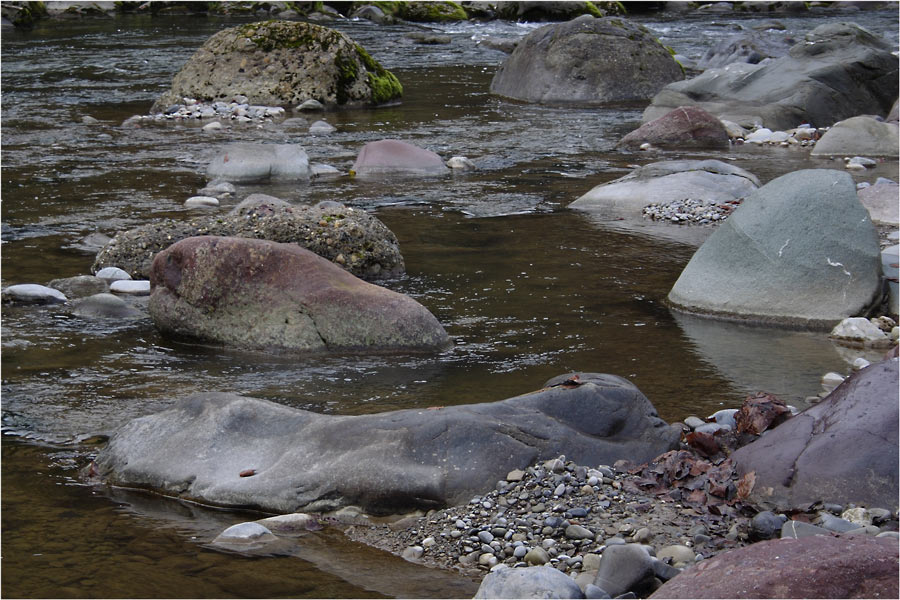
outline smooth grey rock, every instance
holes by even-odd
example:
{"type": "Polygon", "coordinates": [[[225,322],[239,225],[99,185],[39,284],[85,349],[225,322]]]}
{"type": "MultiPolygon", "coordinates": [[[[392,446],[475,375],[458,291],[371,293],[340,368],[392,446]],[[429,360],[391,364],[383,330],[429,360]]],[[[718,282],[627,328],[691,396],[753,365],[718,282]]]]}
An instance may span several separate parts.
{"type": "Polygon", "coordinates": [[[581,590],[573,579],[554,568],[543,566],[535,566],[523,568],[511,568],[494,571],[486,575],[474,597],[476,599],[504,599],[571,598],[580,599],[585,597],[581,590]]]}
{"type": "Polygon", "coordinates": [[[105,318],[128,319],[141,318],[148,315],[132,307],[122,299],[110,293],[101,293],[76,300],[73,304],[72,314],[85,318],[105,318]]]}
{"type": "Polygon", "coordinates": [[[257,543],[274,541],[277,539],[267,527],[255,522],[244,522],[229,527],[213,540],[213,544],[238,544],[257,543]]]}
{"type": "Polygon", "coordinates": [[[729,164],[715,160],[705,160],[701,161],[685,160],[652,163],[636,169],[624,177],[599,185],[580,197],[568,206],[573,209],[618,212],[639,216],[644,207],[652,203],[663,204],[690,198],[711,202],[733,201],[748,195],[758,188],[759,180],[749,172],[729,164]]]}
{"type": "Polygon", "coordinates": [[[184,202],[184,207],[215,207],[219,206],[219,201],[217,198],[210,196],[192,196],[184,202]]]}
{"type": "Polygon", "coordinates": [[[774,510],[785,510],[802,504],[816,502],[884,507],[898,510],[898,458],[898,360],[893,359],[874,364],[853,374],[839,387],[821,402],[796,415],[758,439],[734,452],[731,457],[739,476],[754,471],[756,480],[748,500],[774,510]]]}
{"type": "Polygon", "coordinates": [[[122,269],[117,267],[105,266],[96,271],[95,276],[110,282],[120,280],[128,280],[132,279],[130,274],[122,269]]]}
{"type": "Polygon", "coordinates": [[[550,561],[550,557],[547,551],[542,547],[538,546],[531,549],[527,552],[523,559],[528,565],[544,565],[550,561]]]}
{"type": "Polygon", "coordinates": [[[860,114],[885,114],[897,97],[898,79],[897,60],[889,43],[853,23],[829,23],[816,28],[790,49],[788,54],[762,64],[732,63],[722,68],[709,70],[691,80],[669,84],[655,96],[643,116],[643,122],[650,121],[680,106],[696,105],[719,117],[747,127],[755,121],[772,129],[786,130],[802,123],[810,123],[819,128],[860,114]]]}
{"type": "Polygon", "coordinates": [[[829,327],[844,318],[867,310],[880,291],[879,244],[875,228],[858,199],[852,178],[847,173],[831,170],[800,170],[777,178],[751,194],[731,216],[718,227],[694,255],[671,290],[668,299],[677,308],[690,312],[734,319],[822,328],[829,327]]]}
{"type": "Polygon", "coordinates": [[[569,524],[565,530],[565,537],[571,539],[594,539],[594,533],[585,527],[575,524],[569,524]]]}
{"type": "Polygon", "coordinates": [[[614,597],[627,592],[645,589],[655,577],[654,564],[655,560],[640,544],[626,544],[617,546],[608,546],[603,552],[594,585],[596,585],[614,597]]]}
{"type": "Polygon", "coordinates": [[[440,175],[450,172],[439,155],[429,150],[398,140],[386,139],[367,143],[361,150],[352,168],[352,172],[359,177],[381,177],[391,175],[407,175],[419,176],[440,175]]]}
{"type": "Polygon", "coordinates": [[[498,69],[490,85],[490,93],[519,100],[548,104],[583,104],[594,105],[613,102],[649,99],[666,84],[684,78],[681,69],[669,53],[646,28],[616,17],[596,18],[586,15],[564,23],[544,26],[526,35],[498,69]]]}
{"type": "Polygon", "coordinates": [[[212,160],[207,169],[207,176],[214,179],[222,179],[232,182],[252,182],[272,180],[287,181],[304,181],[310,179],[310,170],[308,156],[301,146],[293,144],[259,144],[237,143],[230,145],[212,160]]]}
{"type": "Polygon", "coordinates": [[[48,286],[61,292],[69,299],[76,299],[106,292],[109,288],[107,281],[99,277],[86,275],[72,277],[59,279],[55,279],[49,282],[48,286]]]}
{"type": "Polygon", "coordinates": [[[584,593],[584,597],[587,599],[594,599],[601,600],[610,599],[611,597],[606,591],[600,588],[592,583],[590,583],[585,586],[584,593]]]}
{"type": "Polygon", "coordinates": [[[332,29],[309,23],[278,20],[245,24],[221,30],[206,41],[174,76],[171,89],[163,94],[151,108],[151,113],[158,113],[188,97],[209,103],[238,95],[246,103],[269,106],[294,106],[308,99],[315,99],[327,106],[365,106],[381,104],[402,95],[402,88],[394,75],[387,71],[345,34],[332,29]]]}
{"type": "MultiPolygon", "coordinates": [[[[882,122],[868,116],[856,116],[836,123],[818,140],[811,153],[812,156],[839,156],[854,155],[896,157],[900,154],[900,140],[897,123],[882,122]]],[[[856,164],[865,164],[858,160],[856,164]]]]}
{"type": "Polygon", "coordinates": [[[684,421],[685,424],[692,429],[696,429],[696,428],[705,424],[706,422],[698,417],[694,416],[688,416],[684,421]]]}
{"type": "Polygon", "coordinates": [[[313,99],[307,99],[295,107],[296,110],[301,111],[320,111],[324,109],[324,105],[317,100],[313,99]]]}
{"type": "Polygon", "coordinates": [[[21,304],[57,304],[66,303],[67,299],[63,293],[53,288],[37,284],[16,284],[2,289],[2,301],[6,303],[21,304]]]}
{"type": "Polygon", "coordinates": [[[859,525],[833,515],[827,512],[819,512],[819,525],[829,531],[840,533],[848,532],[852,530],[857,529],[859,525]]]}
{"type": "Polygon", "coordinates": [[[777,515],[770,511],[761,511],[754,516],[750,522],[750,536],[756,541],[770,539],[777,537],[787,519],[782,515],[777,515]]]}
{"type": "Polygon", "coordinates": [[[323,120],[319,120],[312,123],[309,127],[308,132],[314,135],[326,135],[336,131],[335,127],[323,120]]]}
{"type": "Polygon", "coordinates": [[[139,296],[146,296],[151,294],[151,282],[146,280],[117,280],[110,283],[109,288],[111,292],[116,293],[139,296]]]}
{"type": "MultiPolygon", "coordinates": [[[[321,512],[352,504],[372,514],[389,514],[460,504],[485,491],[508,472],[562,454],[580,464],[611,464],[622,458],[643,462],[678,446],[681,430],[661,422],[648,400],[629,381],[610,375],[579,373],[582,385],[573,388],[556,386],[502,401],[444,407],[437,411],[414,409],[358,416],[329,416],[286,407],[268,401],[220,393],[199,394],[179,401],[170,409],[134,420],[115,432],[96,462],[109,483],[157,490],[161,493],[223,506],[251,506],[271,512],[321,512]],[[253,477],[237,476],[250,467],[257,472],[253,477]]],[[[550,558],[543,549],[535,549],[546,562],[550,558]]]]}

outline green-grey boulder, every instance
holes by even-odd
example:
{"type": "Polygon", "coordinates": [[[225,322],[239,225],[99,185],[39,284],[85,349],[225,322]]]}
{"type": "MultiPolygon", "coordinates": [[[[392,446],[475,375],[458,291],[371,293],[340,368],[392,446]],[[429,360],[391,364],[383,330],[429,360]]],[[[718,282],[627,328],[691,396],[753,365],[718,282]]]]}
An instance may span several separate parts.
{"type": "Polygon", "coordinates": [[[491,83],[490,93],[509,98],[536,103],[594,105],[617,102],[649,99],[667,84],[684,78],[682,70],[666,48],[644,27],[616,17],[596,18],[590,15],[584,15],[568,22],[543,26],[524,37],[499,68],[491,83]]]}
{"type": "Polygon", "coordinates": [[[837,123],[822,136],[811,152],[811,156],[848,156],[859,155],[867,157],[875,156],[896,157],[900,154],[900,139],[897,122],[883,122],[869,116],[856,116],[837,123]]]}
{"type": "Polygon", "coordinates": [[[188,97],[204,102],[229,101],[236,95],[244,95],[251,104],[293,106],[312,98],[327,106],[367,106],[385,103],[402,95],[402,87],[394,75],[385,69],[347,35],[332,29],[306,22],[266,21],[238,26],[217,32],[202,45],[174,77],[171,89],[163,94],[151,108],[151,113],[158,113],[188,97]]]}
{"type": "Polygon", "coordinates": [[[340,351],[430,351],[443,349],[450,342],[446,332],[430,312],[412,298],[360,280],[334,264],[299,246],[237,237],[201,236],[182,240],[156,255],[149,274],[152,290],[148,308],[156,326],[165,333],[244,349],[307,352],[340,351]]]}
{"type": "Polygon", "coordinates": [[[881,290],[880,256],[877,232],[866,210],[859,201],[853,179],[848,173],[832,170],[800,170],[777,178],[749,195],[742,204],[708,239],[693,256],[674,285],[668,297],[674,307],[695,313],[734,319],[824,329],[830,329],[843,318],[860,314],[869,308],[881,290]]]}

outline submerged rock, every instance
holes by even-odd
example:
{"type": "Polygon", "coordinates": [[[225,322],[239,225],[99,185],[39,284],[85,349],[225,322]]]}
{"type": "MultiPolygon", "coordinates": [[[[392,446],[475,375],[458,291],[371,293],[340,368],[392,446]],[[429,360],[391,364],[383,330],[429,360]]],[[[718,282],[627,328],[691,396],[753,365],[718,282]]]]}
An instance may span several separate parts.
{"type": "MultiPolygon", "coordinates": [[[[642,462],[678,445],[680,428],[669,426],[658,417],[652,405],[634,385],[616,376],[580,373],[580,385],[556,385],[503,401],[451,406],[435,410],[413,409],[357,416],[329,416],[286,407],[268,401],[220,393],[198,394],[182,400],[166,411],[136,419],[118,430],[96,461],[109,483],[152,489],[170,495],[225,506],[250,506],[273,512],[319,512],[354,505],[372,514],[393,514],[459,504],[490,489],[510,471],[563,454],[583,464],[611,464],[622,457],[642,462]],[[256,471],[252,477],[239,477],[247,468],[256,471]]],[[[571,375],[548,381],[548,385],[572,380],[571,375]]]]}
{"type": "Polygon", "coordinates": [[[859,202],[852,178],[847,173],[831,170],[801,170],[779,177],[751,194],[696,252],[671,290],[668,299],[677,308],[694,313],[734,319],[822,328],[832,327],[835,322],[866,310],[881,290],[879,249],[877,233],[866,211],[859,202]]]}
{"type": "Polygon", "coordinates": [[[164,332],[246,349],[304,351],[362,350],[368,351],[438,350],[447,345],[449,337],[433,315],[417,302],[409,297],[360,280],[336,265],[296,245],[234,237],[201,236],[181,240],[158,254],[152,264],[150,278],[153,288],[148,308],[156,326],[164,332]]]}
{"type": "Polygon", "coordinates": [[[67,301],[66,296],[58,290],[53,288],[37,284],[15,284],[2,289],[2,300],[4,303],[19,304],[61,304],[67,301]]]}
{"type": "Polygon", "coordinates": [[[400,140],[386,139],[365,144],[351,169],[359,177],[374,176],[399,175],[438,175],[450,172],[439,155],[431,151],[400,140]]]}
{"type": "Polygon", "coordinates": [[[386,70],[363,49],[346,35],[335,30],[305,22],[267,21],[247,24],[222,30],[208,39],[175,75],[171,89],[162,95],[151,108],[151,113],[158,113],[188,97],[203,102],[212,102],[243,95],[248,103],[271,106],[293,106],[312,98],[327,106],[362,106],[382,104],[402,95],[402,87],[393,74],[386,70]]]}
{"type": "Polygon", "coordinates": [[[59,279],[55,279],[49,282],[48,286],[60,291],[68,298],[73,299],[85,297],[106,292],[108,291],[109,286],[106,280],[95,276],[84,275],[59,279]]]}
{"type": "Polygon", "coordinates": [[[229,182],[251,182],[272,180],[289,181],[308,181],[311,175],[307,152],[300,146],[295,144],[248,144],[242,143],[230,145],[211,162],[207,169],[207,176],[213,180],[223,180],[229,182]]]}
{"type": "Polygon", "coordinates": [[[682,70],[669,53],[644,27],[616,17],[597,18],[585,15],[568,22],[544,26],[525,36],[499,68],[491,82],[490,93],[513,99],[548,104],[599,104],[650,98],[666,84],[683,78],[682,70]]]}
{"type": "Polygon", "coordinates": [[[73,304],[72,314],[84,318],[98,318],[131,319],[143,318],[148,315],[134,308],[121,298],[109,293],[100,293],[76,300],[73,304]]]}

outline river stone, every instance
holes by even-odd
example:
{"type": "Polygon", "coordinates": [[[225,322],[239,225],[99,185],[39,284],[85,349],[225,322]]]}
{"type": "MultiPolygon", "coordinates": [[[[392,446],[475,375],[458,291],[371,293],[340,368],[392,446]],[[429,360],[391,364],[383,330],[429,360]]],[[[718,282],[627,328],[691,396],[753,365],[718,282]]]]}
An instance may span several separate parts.
{"type": "Polygon", "coordinates": [[[696,105],[721,118],[749,127],[755,122],[775,130],[786,130],[805,122],[820,127],[861,114],[885,114],[897,97],[898,81],[897,58],[891,54],[892,45],[853,23],[832,23],[818,26],[790,49],[788,55],[761,64],[733,63],[719,69],[709,69],[691,80],[669,84],[655,96],[643,116],[644,123],[653,120],[680,106],[696,105]]]}
{"type": "Polygon", "coordinates": [[[707,148],[720,148],[724,149],[729,147],[729,136],[720,120],[699,107],[688,106],[678,108],[652,121],[646,123],[628,134],[619,141],[618,146],[632,149],[640,147],[644,142],[660,147],[672,147],[677,149],[698,147],[707,148]]]}
{"type": "Polygon", "coordinates": [[[714,203],[738,200],[757,189],[759,182],[754,175],[738,167],[716,160],[685,160],[652,163],[638,168],[623,177],[597,186],[570,204],[568,208],[606,212],[619,212],[636,216],[641,214],[644,207],[652,203],[664,204],[689,198],[714,203]]]}
{"type": "Polygon", "coordinates": [[[129,280],[133,277],[127,272],[120,268],[112,266],[98,266],[95,262],[95,276],[110,282],[120,280],[129,280]]]}
{"type": "Polygon", "coordinates": [[[16,284],[2,289],[2,300],[4,303],[21,304],[59,304],[64,303],[68,300],[63,293],[53,288],[37,284],[16,284]]]}
{"type": "Polygon", "coordinates": [[[165,220],[146,224],[120,233],[97,254],[92,270],[100,276],[108,265],[122,265],[139,277],[148,278],[152,261],[158,252],[185,238],[206,235],[235,236],[295,244],[308,249],[366,281],[392,277],[404,273],[405,267],[396,236],[379,220],[365,211],[348,207],[336,202],[325,202],[312,206],[296,206],[278,198],[264,194],[251,194],[227,214],[194,218],[189,221],[165,220]]]}
{"type": "Polygon", "coordinates": [[[141,296],[149,295],[151,291],[151,285],[149,280],[117,280],[110,283],[109,289],[111,292],[130,295],[141,296]]]}
{"type": "Polygon", "coordinates": [[[796,415],[753,442],[734,452],[732,458],[738,475],[755,472],[755,484],[748,498],[759,505],[782,511],[807,503],[819,502],[885,507],[896,511],[898,506],[898,360],[890,359],[851,374],[847,380],[821,402],[796,415]]]}
{"type": "Polygon", "coordinates": [[[811,156],[845,156],[850,155],[897,157],[900,153],[900,136],[898,136],[898,124],[879,121],[869,116],[856,116],[836,123],[819,139],[811,152],[811,156]]]}
{"type": "Polygon", "coordinates": [[[323,120],[319,120],[314,122],[310,125],[308,129],[308,133],[315,135],[326,135],[336,131],[335,127],[323,120]]]}
{"type": "Polygon", "coordinates": [[[247,24],[222,30],[211,37],[191,57],[174,77],[171,89],[163,94],[151,108],[151,113],[158,113],[188,97],[207,103],[226,100],[242,94],[250,104],[270,106],[294,106],[312,98],[327,106],[366,106],[384,103],[402,95],[402,88],[394,75],[387,71],[360,46],[343,33],[311,23],[282,21],[267,21],[247,24]]]}
{"type": "Polygon", "coordinates": [[[754,516],[750,521],[750,536],[753,541],[765,540],[778,537],[787,518],[782,515],[777,515],[770,511],[761,511],[754,516]]]}
{"type": "Polygon", "coordinates": [[[609,546],[603,551],[594,584],[604,590],[613,598],[632,590],[637,594],[652,582],[655,575],[654,566],[655,559],[639,544],[626,544],[622,545],[609,546]]]}
{"type": "Polygon", "coordinates": [[[898,598],[898,546],[896,542],[864,536],[830,537],[826,536],[812,536],[799,539],[768,540],[725,552],[700,562],[663,585],[652,594],[649,598],[898,598]]]}
{"type": "Polygon", "coordinates": [[[900,205],[897,201],[900,196],[900,186],[896,183],[877,183],[877,184],[858,190],[858,195],[861,202],[868,211],[871,219],[877,225],[886,225],[896,227],[900,224],[900,205]]]}
{"type": "Polygon", "coordinates": [[[133,420],[116,431],[96,462],[109,483],[156,490],[160,493],[222,506],[249,507],[277,513],[330,511],[351,504],[371,514],[393,514],[467,503],[474,496],[487,492],[507,473],[562,454],[580,464],[612,464],[623,457],[641,463],[678,446],[681,430],[660,420],[650,402],[627,380],[611,375],[580,373],[581,386],[571,387],[557,385],[505,400],[445,407],[439,410],[412,409],[355,416],[333,416],[286,407],[269,401],[222,393],[199,394],[177,401],[170,409],[133,420]],[[253,477],[238,477],[248,467],[257,471],[253,477]]]}
{"type": "Polygon", "coordinates": [[[876,229],[858,199],[853,179],[846,173],[833,170],[800,170],[777,178],[751,194],[696,252],[667,296],[673,306],[686,311],[734,319],[824,328],[867,309],[881,291],[879,246],[876,229]]]}
{"type": "Polygon", "coordinates": [[[449,343],[448,335],[432,314],[410,297],[364,282],[330,262],[296,245],[232,237],[202,236],[182,240],[156,255],[149,276],[154,287],[148,308],[156,326],[165,332],[246,349],[303,351],[368,350],[439,350],[449,343]]]}
{"type": "Polygon", "coordinates": [[[572,578],[554,568],[547,566],[532,566],[534,567],[501,569],[487,574],[482,581],[474,597],[476,599],[538,599],[563,599],[568,598],[577,599],[584,598],[584,594],[572,578]]]}
{"type": "Polygon", "coordinates": [[[55,279],[49,282],[48,286],[61,292],[69,299],[81,298],[102,293],[107,292],[109,288],[107,281],[99,277],[87,275],[81,275],[67,278],[55,279]]]}
{"type": "Polygon", "coordinates": [[[386,139],[364,144],[351,170],[358,176],[363,177],[370,176],[403,175],[438,175],[450,172],[448,168],[438,154],[400,140],[386,139]]]}
{"type": "Polygon", "coordinates": [[[594,18],[588,14],[567,22],[544,26],[526,35],[499,67],[490,85],[490,93],[509,98],[535,103],[597,105],[606,103],[649,99],[665,85],[683,78],[682,70],[663,45],[644,27],[616,17],[594,18]]]}
{"type": "Polygon", "coordinates": [[[219,206],[219,201],[217,198],[210,196],[191,196],[184,202],[184,206],[189,208],[200,207],[215,207],[219,206]]]}
{"type": "Polygon", "coordinates": [[[100,293],[76,300],[73,304],[72,314],[84,318],[102,318],[133,319],[145,317],[144,313],[132,307],[121,298],[109,293],[100,293]]]}
{"type": "Polygon", "coordinates": [[[213,544],[252,544],[269,542],[277,540],[275,535],[267,528],[262,524],[254,522],[244,522],[232,526],[226,529],[213,540],[213,544]]]}
{"type": "Polygon", "coordinates": [[[241,183],[273,180],[280,181],[305,181],[310,179],[310,170],[308,156],[301,146],[293,144],[256,144],[241,143],[230,145],[212,160],[207,169],[207,177],[241,183]]]}
{"type": "Polygon", "coordinates": [[[869,320],[863,317],[853,317],[851,318],[843,319],[831,332],[829,337],[838,341],[853,344],[876,346],[886,346],[890,345],[890,337],[876,325],[869,320]]]}

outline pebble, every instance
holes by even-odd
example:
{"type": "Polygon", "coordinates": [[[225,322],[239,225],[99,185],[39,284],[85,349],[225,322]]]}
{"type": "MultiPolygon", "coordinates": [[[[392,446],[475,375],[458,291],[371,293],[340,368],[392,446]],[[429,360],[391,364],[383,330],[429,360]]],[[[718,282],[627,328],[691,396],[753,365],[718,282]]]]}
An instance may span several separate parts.
{"type": "Polygon", "coordinates": [[[223,542],[230,543],[240,543],[255,542],[274,541],[276,538],[268,528],[258,523],[252,522],[244,522],[232,526],[223,531],[212,543],[219,543],[223,542]]]}
{"type": "Polygon", "coordinates": [[[296,106],[294,110],[299,111],[321,111],[325,109],[322,103],[314,99],[309,99],[296,106]]]}
{"type": "Polygon", "coordinates": [[[18,284],[7,287],[2,290],[2,298],[3,302],[19,303],[24,304],[59,304],[64,303],[68,300],[63,293],[55,289],[45,286],[37,284],[18,284]]]}
{"type": "Polygon", "coordinates": [[[534,547],[525,554],[524,559],[525,562],[531,565],[543,565],[550,561],[550,557],[546,550],[541,547],[534,547]]]}
{"type": "Polygon", "coordinates": [[[405,549],[401,554],[402,558],[403,558],[409,561],[413,561],[417,560],[423,556],[424,552],[424,548],[420,546],[412,546],[405,549]]]}
{"type": "Polygon", "coordinates": [[[136,115],[128,118],[122,125],[134,125],[142,122],[151,121],[156,122],[168,120],[199,120],[203,119],[232,120],[243,122],[261,122],[281,118],[285,115],[285,111],[282,107],[249,105],[246,97],[239,95],[232,98],[231,102],[218,101],[210,104],[201,103],[191,98],[182,98],[183,103],[170,106],[161,113],[150,115],[136,115]]]}
{"type": "Polygon", "coordinates": [[[207,124],[202,127],[202,131],[212,131],[224,129],[222,123],[218,121],[214,121],[207,124]]]}
{"type": "Polygon", "coordinates": [[[705,424],[705,421],[695,416],[690,416],[684,420],[684,423],[693,430],[694,429],[705,424]]]}
{"type": "Polygon", "coordinates": [[[214,207],[219,206],[219,201],[217,198],[209,196],[192,196],[184,202],[184,207],[214,207]]]}
{"type": "Polygon", "coordinates": [[[787,518],[782,515],[777,515],[769,511],[761,511],[754,516],[750,522],[750,534],[752,539],[759,540],[764,540],[776,538],[780,533],[782,527],[787,518]]]}
{"type": "Polygon", "coordinates": [[[823,375],[821,382],[822,386],[824,390],[829,392],[834,389],[844,381],[844,377],[840,374],[834,372],[830,372],[823,375]]]}
{"type": "Polygon", "coordinates": [[[142,296],[149,295],[151,290],[150,280],[115,280],[110,285],[110,291],[116,293],[133,295],[138,296],[142,296]]]}
{"type": "Polygon", "coordinates": [[[712,419],[717,423],[725,426],[733,430],[736,426],[735,415],[739,409],[724,409],[716,412],[708,417],[708,419],[712,419]]]}
{"type": "Polygon", "coordinates": [[[460,156],[455,156],[446,161],[447,166],[452,169],[467,170],[477,170],[476,164],[466,157],[460,156]]]}
{"type": "Polygon", "coordinates": [[[108,281],[125,280],[130,280],[132,276],[125,271],[117,267],[105,267],[97,272],[95,276],[108,281]]]}
{"type": "Polygon", "coordinates": [[[692,564],[695,560],[696,556],[694,551],[689,547],[682,545],[669,545],[657,551],[657,557],[660,561],[671,560],[671,564],[676,566],[680,564],[692,564]]]}

